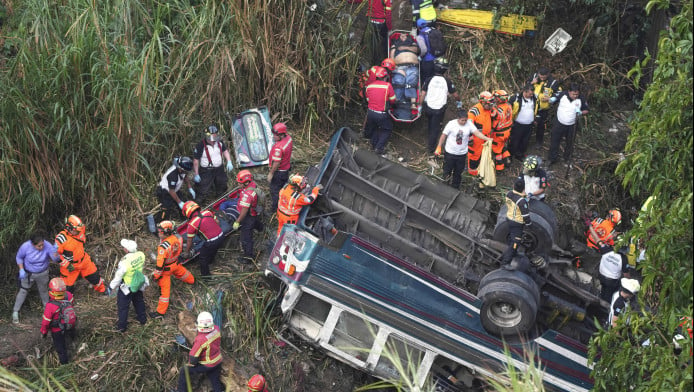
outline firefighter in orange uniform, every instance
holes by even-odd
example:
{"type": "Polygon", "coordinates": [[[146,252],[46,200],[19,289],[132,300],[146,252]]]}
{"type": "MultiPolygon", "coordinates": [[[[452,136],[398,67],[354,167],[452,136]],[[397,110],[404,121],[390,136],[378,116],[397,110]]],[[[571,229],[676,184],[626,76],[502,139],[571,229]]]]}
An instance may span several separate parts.
{"type": "MultiPolygon", "coordinates": [[[[483,91],[479,96],[479,102],[468,111],[468,122],[473,124],[484,136],[491,137],[492,129],[492,122],[498,113],[494,108],[494,97],[489,91],[483,91]]],[[[468,173],[476,177],[479,173],[479,166],[484,140],[473,135],[471,144],[468,151],[468,173]]]]}
{"type": "Polygon", "coordinates": [[[587,233],[587,246],[594,249],[599,250],[600,246],[605,245],[613,246],[616,235],[614,227],[620,223],[622,217],[619,209],[616,208],[609,211],[605,219],[600,218],[596,218],[591,221],[587,233]]]}
{"type": "Polygon", "coordinates": [[[293,175],[288,183],[281,190],[279,196],[279,202],[277,211],[278,221],[278,225],[277,236],[279,236],[283,226],[287,223],[292,224],[296,224],[302,207],[313,203],[317,197],[319,192],[323,188],[322,184],[313,187],[310,194],[307,195],[302,192],[308,186],[303,176],[293,175]]]}
{"type": "Polygon", "coordinates": [[[184,282],[190,284],[194,284],[194,277],[185,267],[178,263],[178,258],[182,250],[182,239],[175,234],[175,225],[173,221],[162,221],[157,226],[158,235],[161,241],[157,249],[157,259],[155,271],[153,273],[153,277],[161,289],[156,312],[150,312],[150,318],[162,318],[168,309],[169,304],[171,285],[171,275],[184,282]]]}
{"type": "Polygon", "coordinates": [[[494,155],[495,171],[502,171],[505,167],[505,162],[510,163],[510,154],[506,147],[506,143],[510,137],[510,130],[513,123],[513,108],[508,102],[509,94],[504,90],[496,90],[493,94],[495,99],[497,114],[493,122],[493,136],[492,151],[494,155]]]}
{"type": "Polygon", "coordinates": [[[57,251],[60,258],[60,273],[65,283],[68,292],[73,293],[73,287],[78,277],[81,276],[89,282],[93,287],[95,291],[109,295],[111,290],[106,286],[90,256],[84,249],[84,244],[86,241],[86,228],[79,217],[71,214],[67,219],[65,225],[65,229],[59,232],[55,239],[57,251]]]}

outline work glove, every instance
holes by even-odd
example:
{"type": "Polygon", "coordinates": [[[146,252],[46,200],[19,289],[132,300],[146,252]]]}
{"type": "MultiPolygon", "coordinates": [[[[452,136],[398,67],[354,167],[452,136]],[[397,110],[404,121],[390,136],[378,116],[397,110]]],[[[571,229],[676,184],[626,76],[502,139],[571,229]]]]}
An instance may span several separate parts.
{"type": "Polygon", "coordinates": [[[575,111],[578,117],[579,116],[582,114],[582,113],[580,108],[576,108],[575,111]]]}
{"type": "Polygon", "coordinates": [[[316,185],[316,189],[317,187],[319,191],[323,189],[325,187],[321,184],[316,185]]]}
{"type": "Polygon", "coordinates": [[[239,229],[240,225],[241,225],[240,222],[236,221],[235,221],[232,226],[232,228],[234,231],[239,229]]]}
{"type": "Polygon", "coordinates": [[[434,152],[434,155],[438,157],[441,156],[442,150],[441,146],[439,146],[441,145],[437,146],[434,152]]]}
{"type": "Polygon", "coordinates": [[[201,176],[200,178],[199,174],[195,174],[194,178],[193,179],[194,182],[196,183],[200,183],[201,181],[201,176]]]}
{"type": "Polygon", "coordinates": [[[20,269],[19,272],[19,279],[22,280],[26,279],[26,274],[27,276],[25,269],[20,269]]]}
{"type": "Polygon", "coordinates": [[[460,101],[456,101],[456,107],[457,109],[461,109],[462,107],[462,102],[460,101]]]}
{"type": "Polygon", "coordinates": [[[553,104],[556,102],[557,98],[555,97],[551,97],[549,100],[550,103],[553,104]]]}
{"type": "Polygon", "coordinates": [[[189,188],[188,190],[193,199],[197,198],[196,197],[196,194],[194,190],[195,189],[189,188]]]}
{"type": "Polygon", "coordinates": [[[227,161],[226,166],[226,171],[228,172],[232,172],[234,168],[232,163],[231,161],[227,161]]]}
{"type": "Polygon", "coordinates": [[[153,272],[152,276],[155,281],[160,279],[162,277],[161,272],[153,272]]]}
{"type": "Polygon", "coordinates": [[[74,265],[71,263],[70,262],[67,266],[68,273],[69,272],[73,272],[75,269],[74,265]]]}
{"type": "Polygon", "coordinates": [[[107,293],[108,297],[112,297],[110,298],[117,296],[117,291],[120,289],[112,289],[109,287],[107,287],[107,293]]]}

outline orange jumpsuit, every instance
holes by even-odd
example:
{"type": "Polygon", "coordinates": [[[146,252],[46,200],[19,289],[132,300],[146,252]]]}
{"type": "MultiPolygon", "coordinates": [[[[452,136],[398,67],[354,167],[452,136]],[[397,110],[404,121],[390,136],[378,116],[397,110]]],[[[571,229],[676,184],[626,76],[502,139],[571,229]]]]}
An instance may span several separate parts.
{"type": "MultiPolygon", "coordinates": [[[[614,239],[616,235],[616,231],[614,229],[614,222],[600,218],[595,218],[591,223],[591,225],[595,230],[599,238],[598,240],[610,246],[614,245],[614,239]]],[[[590,230],[588,230],[586,234],[587,236],[587,246],[594,249],[599,249],[598,243],[594,242],[590,234],[590,230]]]]}
{"type": "Polygon", "coordinates": [[[281,190],[279,194],[279,200],[277,212],[278,220],[278,226],[277,235],[278,238],[285,223],[296,224],[302,207],[313,203],[317,197],[320,189],[318,187],[314,187],[309,195],[304,195],[296,184],[286,184],[281,190]]]}
{"type": "Polygon", "coordinates": [[[513,107],[507,103],[498,104],[496,108],[497,114],[493,121],[493,132],[492,136],[493,140],[492,145],[492,149],[494,156],[495,168],[498,172],[505,168],[504,163],[504,159],[509,157],[510,155],[506,147],[506,143],[510,136],[510,130],[513,123],[513,107]]]}
{"type": "Polygon", "coordinates": [[[153,275],[159,286],[161,291],[157,307],[157,313],[164,315],[168,309],[170,296],[171,282],[171,275],[184,282],[190,284],[194,284],[194,277],[185,267],[178,263],[178,257],[182,250],[182,239],[174,234],[172,234],[161,242],[157,250],[157,260],[156,269],[153,275]]]}
{"type": "MultiPolygon", "coordinates": [[[[486,110],[481,103],[476,103],[468,112],[468,119],[473,121],[475,126],[484,136],[491,137],[492,127],[492,119],[497,113],[495,109],[490,110],[486,110]]],[[[478,169],[483,147],[484,140],[472,135],[470,136],[470,146],[468,150],[468,173],[476,177],[479,173],[478,169]]]]}
{"type": "Polygon", "coordinates": [[[60,273],[62,278],[65,282],[68,291],[72,292],[72,287],[75,283],[78,277],[81,276],[93,285],[95,291],[103,293],[105,290],[105,284],[91,258],[86,252],[84,248],[84,244],[86,240],[85,229],[83,227],[77,236],[73,236],[66,229],[59,232],[55,239],[57,247],[57,252],[60,258],[60,273]],[[71,272],[67,267],[71,265],[74,269],[71,272]]]}

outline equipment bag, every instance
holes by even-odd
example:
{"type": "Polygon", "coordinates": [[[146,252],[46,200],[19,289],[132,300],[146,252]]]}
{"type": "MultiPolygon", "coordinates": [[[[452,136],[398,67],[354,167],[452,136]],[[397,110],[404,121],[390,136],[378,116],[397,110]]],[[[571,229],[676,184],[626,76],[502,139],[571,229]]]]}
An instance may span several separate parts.
{"type": "Polygon", "coordinates": [[[59,308],[58,313],[59,319],[52,322],[52,326],[57,326],[63,331],[67,331],[75,329],[77,318],[76,313],[72,304],[69,300],[63,300],[57,301],[53,300],[49,301],[60,307],[59,308]]]}
{"type": "Polygon", "coordinates": [[[482,153],[479,165],[479,174],[482,180],[482,184],[487,187],[496,187],[496,176],[495,165],[492,156],[491,146],[491,142],[486,141],[483,146],[482,153]]]}
{"type": "Polygon", "coordinates": [[[132,292],[136,292],[140,290],[145,283],[145,277],[141,270],[135,270],[132,276],[130,284],[130,291],[132,292]]]}
{"type": "Polygon", "coordinates": [[[433,56],[438,57],[445,55],[447,49],[444,37],[441,31],[435,28],[431,28],[431,30],[427,34],[429,45],[428,51],[429,50],[433,56]]]}

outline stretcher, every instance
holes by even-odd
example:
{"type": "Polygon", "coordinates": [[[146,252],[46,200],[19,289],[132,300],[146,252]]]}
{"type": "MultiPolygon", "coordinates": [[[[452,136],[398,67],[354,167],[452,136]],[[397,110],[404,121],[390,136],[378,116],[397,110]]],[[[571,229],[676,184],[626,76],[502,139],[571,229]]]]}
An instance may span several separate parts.
{"type": "MultiPolygon", "coordinates": [[[[416,65],[402,66],[397,66],[395,70],[391,73],[391,83],[396,93],[397,102],[389,106],[388,113],[394,121],[410,123],[415,121],[421,117],[421,107],[418,103],[419,99],[421,79],[419,61],[416,65]],[[415,99],[416,108],[412,108],[411,98],[415,99]]],[[[393,43],[400,38],[400,34],[407,34],[416,42],[416,37],[407,31],[401,30],[395,30],[390,35],[388,39],[388,47],[390,48],[393,43]]]]}
{"type": "Polygon", "coordinates": [[[537,18],[534,16],[511,14],[500,17],[496,26],[494,19],[496,14],[492,11],[488,11],[469,9],[444,9],[438,11],[437,22],[452,25],[463,27],[487,30],[518,36],[526,36],[533,37],[537,28],[537,18]]]}

